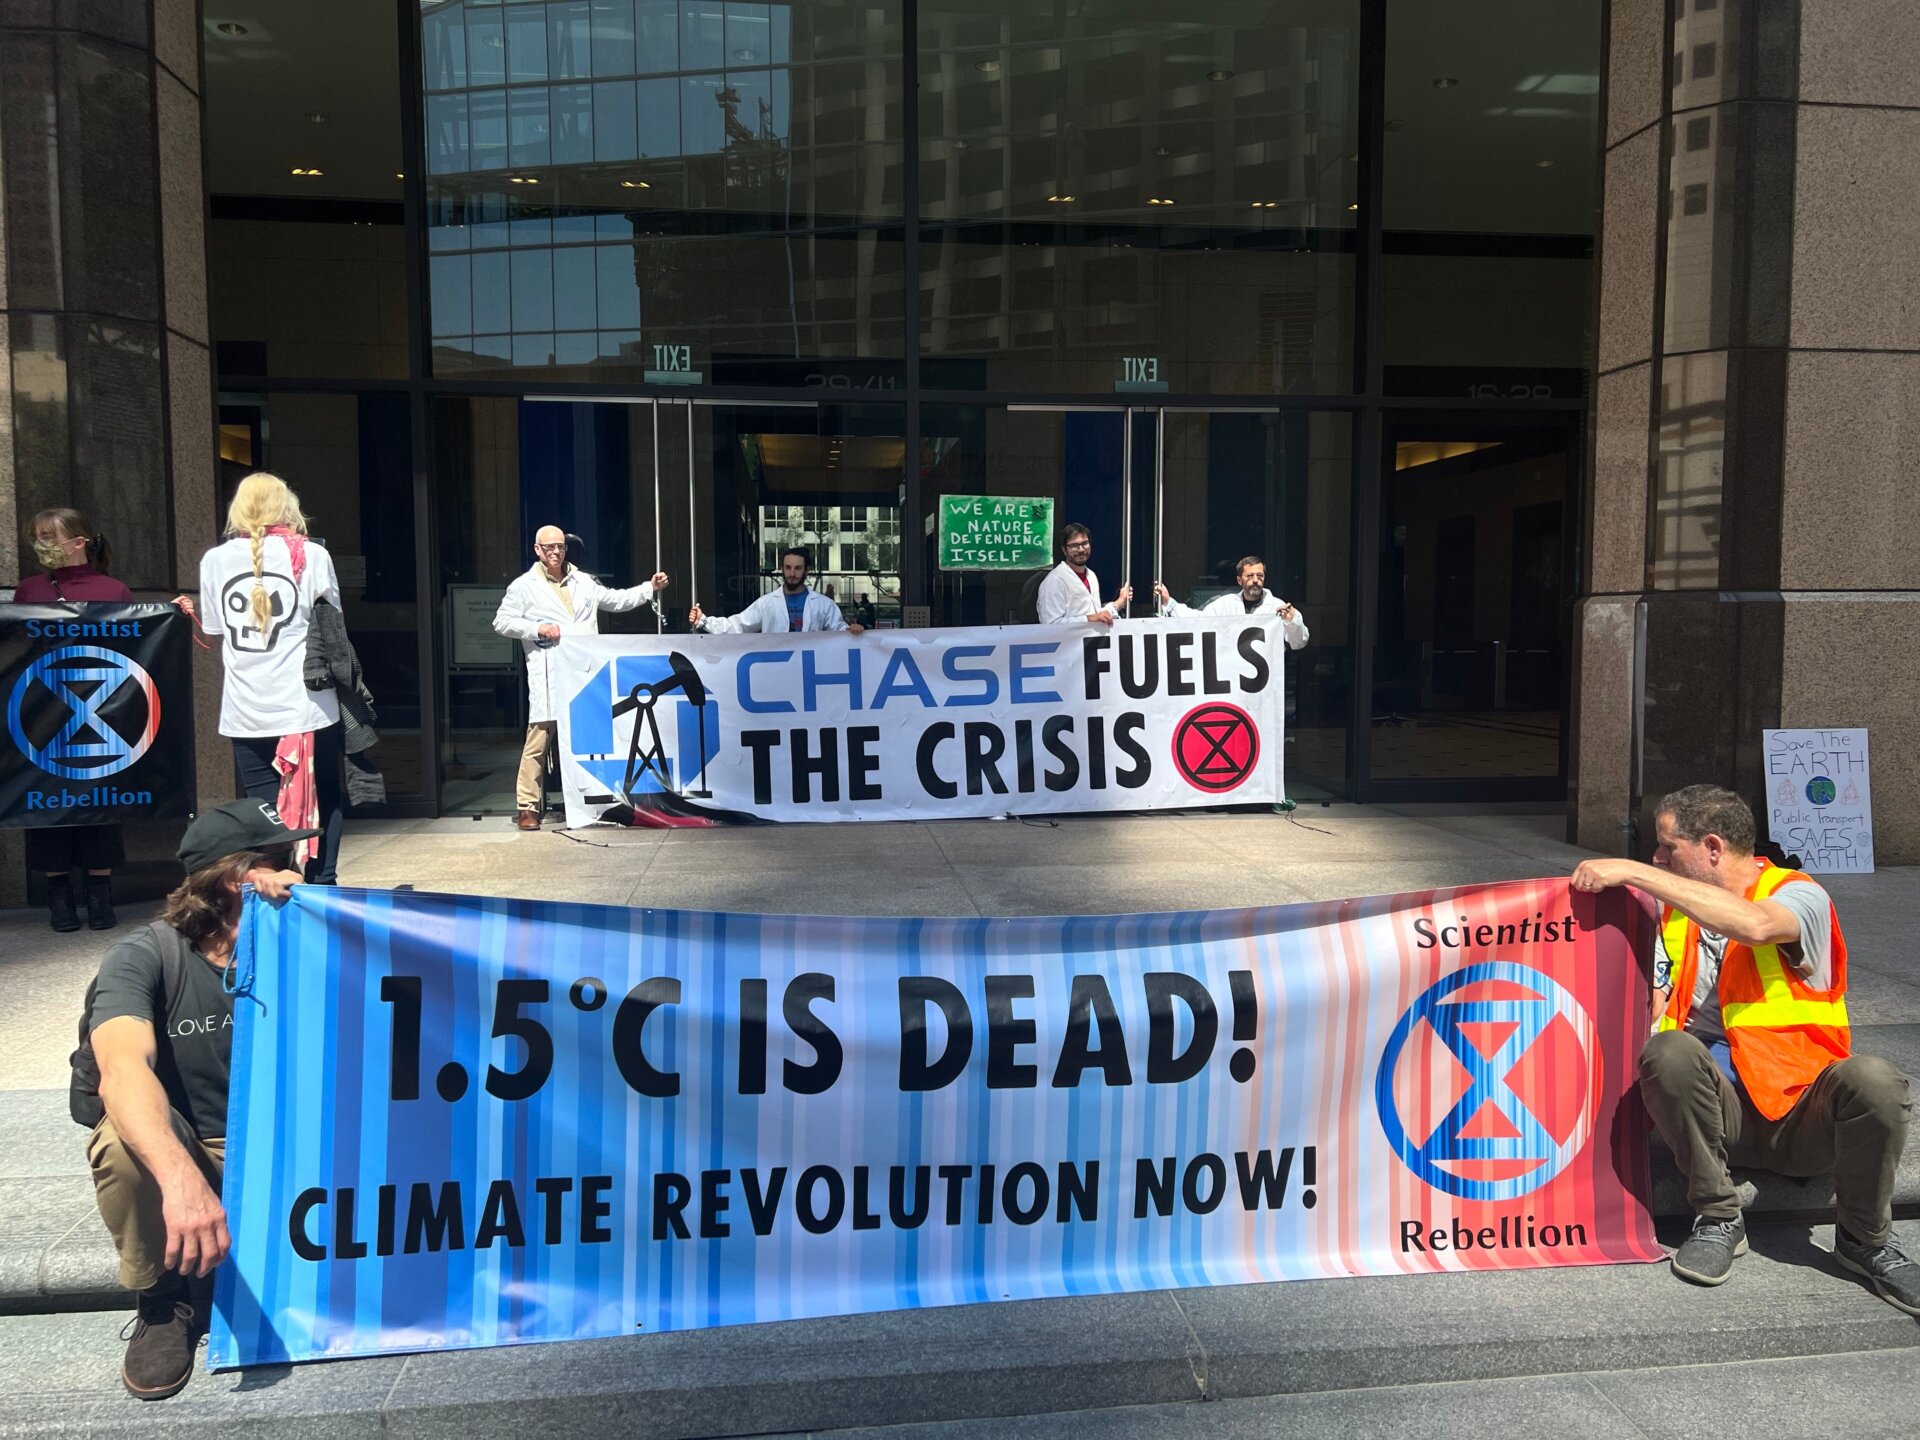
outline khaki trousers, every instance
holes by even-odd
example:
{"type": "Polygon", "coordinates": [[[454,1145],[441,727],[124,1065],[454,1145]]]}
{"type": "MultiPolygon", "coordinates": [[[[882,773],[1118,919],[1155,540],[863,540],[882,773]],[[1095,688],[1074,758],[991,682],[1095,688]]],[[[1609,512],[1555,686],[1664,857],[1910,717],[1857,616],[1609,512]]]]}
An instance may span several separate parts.
{"type": "MultiPolygon", "coordinates": [[[[111,1119],[104,1119],[89,1135],[87,1154],[95,1185],[98,1208],[120,1256],[120,1283],[129,1290],[144,1291],[157,1283],[165,1272],[166,1228],[159,1185],[117,1133],[111,1119]]],[[[174,1133],[196,1162],[217,1195],[221,1188],[225,1139],[201,1140],[178,1112],[170,1112],[174,1133]]]]}
{"type": "Polygon", "coordinates": [[[1716,1066],[1705,1044],[1683,1030],[1652,1035],[1640,1054],[1640,1093],[1686,1179],[1689,1202],[1700,1217],[1734,1219],[1741,1211],[1728,1166],[1759,1168],[1798,1178],[1833,1172],[1838,1220],[1856,1240],[1873,1247],[1889,1240],[1895,1168],[1903,1151],[1910,1110],[1907,1077],[1879,1057],[1857,1055],[1827,1066],[1782,1118],[1768,1121],[1716,1066]]]}
{"type": "Polygon", "coordinates": [[[544,810],[545,801],[545,779],[548,756],[556,745],[557,729],[555,721],[531,723],[528,728],[518,772],[516,788],[516,802],[520,809],[544,810]]]}

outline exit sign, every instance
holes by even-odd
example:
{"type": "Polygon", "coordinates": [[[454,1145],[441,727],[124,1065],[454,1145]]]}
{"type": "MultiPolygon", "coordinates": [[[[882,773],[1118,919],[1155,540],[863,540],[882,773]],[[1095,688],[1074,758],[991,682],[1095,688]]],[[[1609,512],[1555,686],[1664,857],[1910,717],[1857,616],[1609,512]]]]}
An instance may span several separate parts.
{"type": "Polygon", "coordinates": [[[1116,393],[1166,393],[1170,387],[1163,377],[1160,360],[1155,356],[1123,356],[1120,361],[1121,373],[1112,386],[1116,393]]]}
{"type": "Polygon", "coordinates": [[[653,365],[644,372],[645,383],[663,385],[696,385],[702,383],[703,375],[692,368],[691,345],[655,344],[651,346],[653,365]]]}

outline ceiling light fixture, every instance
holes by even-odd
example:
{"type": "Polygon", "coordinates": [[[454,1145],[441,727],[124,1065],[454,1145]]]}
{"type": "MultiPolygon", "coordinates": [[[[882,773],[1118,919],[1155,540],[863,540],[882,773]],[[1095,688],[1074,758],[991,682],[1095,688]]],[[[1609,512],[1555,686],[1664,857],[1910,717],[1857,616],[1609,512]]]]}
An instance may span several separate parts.
{"type": "Polygon", "coordinates": [[[1147,204],[1159,206],[1170,206],[1176,203],[1172,198],[1155,197],[1149,197],[1147,204]]]}
{"type": "Polygon", "coordinates": [[[1433,88],[1442,90],[1456,88],[1461,82],[1455,77],[1443,76],[1434,78],[1431,82],[1433,88]]]}
{"type": "Polygon", "coordinates": [[[290,172],[293,176],[308,177],[319,177],[323,175],[323,171],[318,168],[293,167],[290,172]]]}
{"type": "Polygon", "coordinates": [[[1074,195],[1068,194],[1064,195],[1058,194],[1054,194],[1047,197],[1049,203],[1073,203],[1075,199],[1074,195]]]}
{"type": "Polygon", "coordinates": [[[630,180],[623,180],[619,182],[621,188],[640,190],[645,190],[650,189],[650,184],[644,181],[630,180]]]}
{"type": "Polygon", "coordinates": [[[975,62],[974,68],[980,73],[990,75],[997,74],[1001,69],[1001,62],[995,59],[985,59],[975,62]]]}
{"type": "Polygon", "coordinates": [[[240,38],[246,36],[249,32],[246,26],[236,22],[218,22],[214,27],[216,33],[229,38],[240,38]]]}
{"type": "Polygon", "coordinates": [[[1359,208],[1359,204],[1356,202],[1350,204],[1345,208],[1350,212],[1356,212],[1359,208]]]}
{"type": "Polygon", "coordinates": [[[537,185],[542,182],[536,177],[509,177],[509,183],[525,185],[537,185]]]}
{"type": "Polygon", "coordinates": [[[317,125],[322,125],[328,122],[329,117],[325,112],[308,112],[305,117],[308,122],[317,125]]]}
{"type": "Polygon", "coordinates": [[[1222,82],[1235,78],[1235,73],[1232,69],[1220,68],[1208,72],[1206,76],[1209,81],[1222,82]]]}
{"type": "Polygon", "coordinates": [[[403,180],[406,178],[404,172],[395,172],[394,178],[397,180],[403,180]]]}
{"type": "Polygon", "coordinates": [[[1535,167],[1543,169],[1552,168],[1555,162],[1550,158],[1535,161],[1535,167]]]}

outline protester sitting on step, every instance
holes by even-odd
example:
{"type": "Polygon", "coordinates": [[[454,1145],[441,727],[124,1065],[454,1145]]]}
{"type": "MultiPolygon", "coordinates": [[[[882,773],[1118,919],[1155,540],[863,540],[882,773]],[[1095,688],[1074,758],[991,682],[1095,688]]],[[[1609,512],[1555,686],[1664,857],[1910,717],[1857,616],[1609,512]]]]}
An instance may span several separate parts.
{"type": "Polygon", "coordinates": [[[1920,1265],[1904,1256],[1891,1231],[1891,1199],[1910,1112],[1907,1077],[1879,1057],[1853,1055],[1845,1001],[1847,948],[1830,895],[1812,879],[1756,856],[1753,813],[1736,794],[1711,785],[1693,785],[1664,796],[1656,811],[1657,848],[1652,866],[1624,859],[1585,860],[1570,877],[1574,890],[1593,892],[1631,884],[1663,905],[1654,965],[1656,1029],[1640,1055],[1640,1090],[1656,1126],[1678,1161],[1696,1217],[1691,1234],[1671,1259],[1674,1273],[1698,1284],[1719,1285],[1749,1244],[1730,1164],[1794,1176],[1833,1172],[1837,1217],[1834,1257],[1841,1267],[1868,1280],[1886,1301],[1920,1316],[1920,1265]]]}
{"type": "Polygon", "coordinates": [[[293,844],[318,832],[288,828],[271,805],[248,798],[205,811],[188,827],[178,849],[187,877],[166,899],[160,917],[110,948],[89,991],[70,1099],[74,1119],[92,1126],[87,1149],[99,1209],[118,1251],[120,1284],[137,1293],[136,1316],[121,1372],[124,1385],[137,1399],[164,1399],[186,1385],[208,1309],[206,1279],[226,1257],[231,1242],[220,1194],[227,1120],[233,996],[224,987],[224,972],[232,961],[246,883],[270,900],[282,900],[303,877],[291,868],[293,844]]]}
{"type": "Polygon", "coordinates": [[[810,563],[809,553],[796,547],[781,552],[782,587],[762,596],[733,617],[705,615],[697,603],[689,609],[689,622],[694,630],[709,633],[772,633],[842,631],[857,635],[865,632],[862,624],[849,625],[837,603],[826,595],[810,590],[807,585],[810,563]]]}

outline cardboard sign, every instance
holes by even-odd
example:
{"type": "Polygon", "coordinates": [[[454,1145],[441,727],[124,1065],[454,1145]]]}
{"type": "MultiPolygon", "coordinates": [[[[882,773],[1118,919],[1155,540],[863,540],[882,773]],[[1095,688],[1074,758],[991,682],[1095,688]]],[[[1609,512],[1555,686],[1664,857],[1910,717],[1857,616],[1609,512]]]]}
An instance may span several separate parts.
{"type": "Polygon", "coordinates": [[[1772,729],[1762,732],[1769,837],[1790,856],[1798,855],[1801,869],[1811,874],[1870,873],[1874,870],[1868,734],[1865,729],[1772,729]]]}
{"type": "Polygon", "coordinates": [[[941,571],[1034,570],[1053,564],[1053,501],[1050,497],[940,496],[938,562],[941,571]]]}

